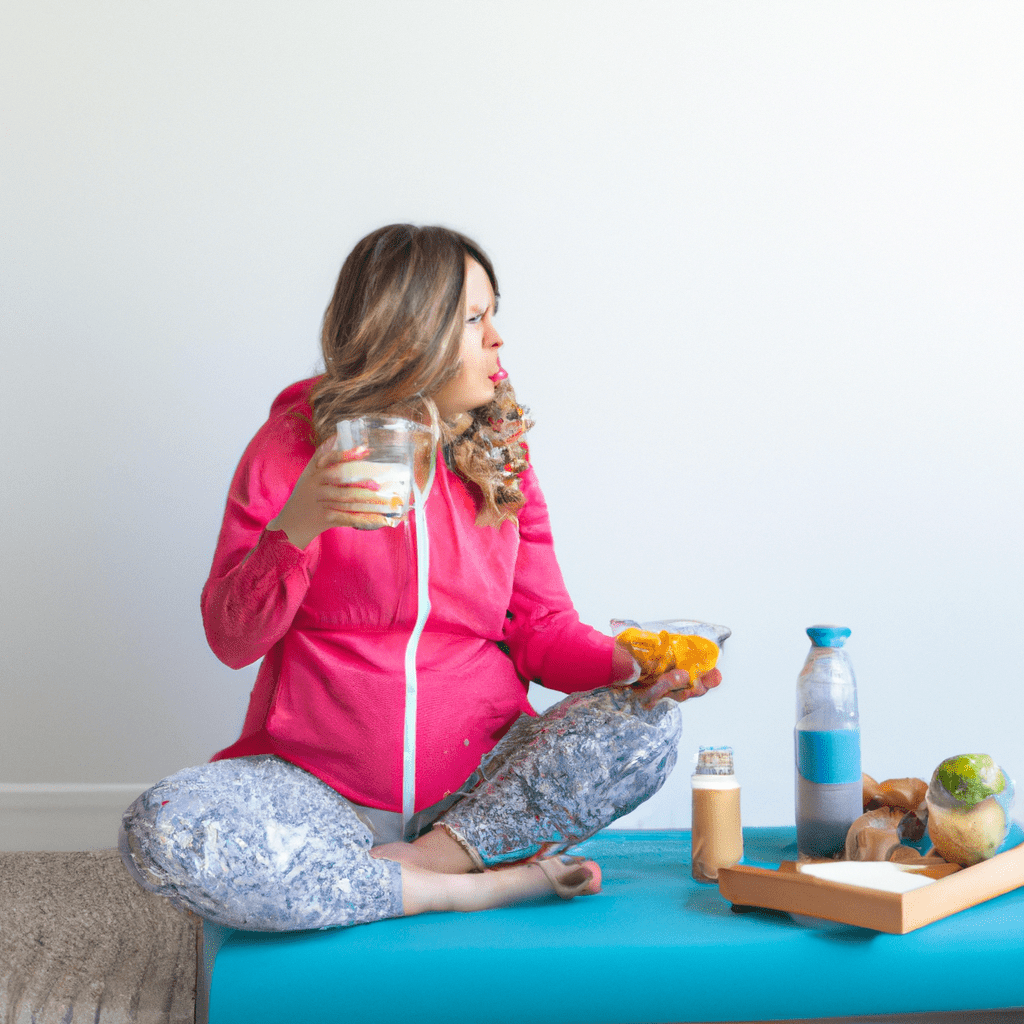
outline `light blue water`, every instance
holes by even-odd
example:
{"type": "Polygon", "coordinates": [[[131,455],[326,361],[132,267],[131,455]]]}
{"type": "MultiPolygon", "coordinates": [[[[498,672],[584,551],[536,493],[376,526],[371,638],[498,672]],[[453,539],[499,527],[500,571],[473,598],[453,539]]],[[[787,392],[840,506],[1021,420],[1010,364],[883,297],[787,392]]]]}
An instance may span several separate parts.
{"type": "Polygon", "coordinates": [[[861,782],[860,729],[809,730],[796,728],[796,761],[800,775],[808,781],[833,785],[861,782]]]}
{"type": "Polygon", "coordinates": [[[843,849],[850,825],[863,810],[859,729],[818,731],[795,729],[796,779],[796,821],[798,849],[801,854],[816,857],[831,857],[843,849]]]}

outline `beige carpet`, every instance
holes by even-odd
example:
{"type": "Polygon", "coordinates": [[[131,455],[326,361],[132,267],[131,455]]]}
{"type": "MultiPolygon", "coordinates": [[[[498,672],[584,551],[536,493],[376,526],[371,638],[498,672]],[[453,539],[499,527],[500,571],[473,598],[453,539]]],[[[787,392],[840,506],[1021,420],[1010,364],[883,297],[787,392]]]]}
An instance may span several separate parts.
{"type": "Polygon", "coordinates": [[[165,900],[141,889],[126,871],[116,850],[74,853],[0,853],[0,1024],[193,1024],[195,1015],[196,952],[196,919],[173,909],[165,900]]]}

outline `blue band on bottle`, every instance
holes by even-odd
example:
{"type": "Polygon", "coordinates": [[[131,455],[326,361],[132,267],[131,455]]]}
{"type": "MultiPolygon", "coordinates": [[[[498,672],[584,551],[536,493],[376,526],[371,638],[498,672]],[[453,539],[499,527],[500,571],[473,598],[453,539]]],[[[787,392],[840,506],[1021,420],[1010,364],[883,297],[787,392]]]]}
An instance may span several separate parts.
{"type": "Polygon", "coordinates": [[[810,782],[828,784],[848,784],[861,781],[860,729],[827,730],[819,731],[797,729],[797,764],[800,774],[810,782]]]}

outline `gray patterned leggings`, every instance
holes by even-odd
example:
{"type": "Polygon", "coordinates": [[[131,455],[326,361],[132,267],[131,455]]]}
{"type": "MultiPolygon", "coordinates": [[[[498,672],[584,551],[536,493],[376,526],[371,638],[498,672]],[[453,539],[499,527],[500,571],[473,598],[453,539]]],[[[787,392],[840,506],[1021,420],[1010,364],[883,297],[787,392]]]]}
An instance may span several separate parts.
{"type": "MultiPolygon", "coordinates": [[[[350,802],[313,775],[271,754],[218,761],[177,772],[140,795],[124,813],[119,840],[121,857],[139,884],[220,925],[256,931],[279,931],[347,926],[402,915],[401,867],[397,862],[370,856],[374,833],[350,802]]],[[[454,837],[481,868],[568,849],[638,806],[660,788],[674,765],[681,726],[680,705],[666,699],[645,710],[629,689],[604,688],[569,696],[538,717],[521,716],[480,766],[474,787],[432,823],[454,837]]]]}

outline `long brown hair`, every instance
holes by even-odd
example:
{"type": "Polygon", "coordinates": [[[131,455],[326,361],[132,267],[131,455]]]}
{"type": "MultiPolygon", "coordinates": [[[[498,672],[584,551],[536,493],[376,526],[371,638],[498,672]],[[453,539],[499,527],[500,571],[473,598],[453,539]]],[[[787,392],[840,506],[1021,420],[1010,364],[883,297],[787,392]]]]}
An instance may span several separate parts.
{"type": "MultiPolygon", "coordinates": [[[[432,396],[459,372],[465,301],[465,262],[467,255],[482,266],[497,297],[497,280],[491,261],[477,244],[462,234],[443,227],[396,224],[381,228],[363,237],[345,260],[323,321],[321,340],[325,372],[312,390],[313,428],[317,444],[332,434],[339,419],[384,412],[426,420],[436,417],[432,396]]],[[[518,484],[528,456],[522,438],[530,423],[507,381],[500,386],[493,402],[452,423],[440,423],[445,455],[454,471],[480,488],[484,500],[477,522],[496,524],[513,517],[524,502],[518,484]]]]}

